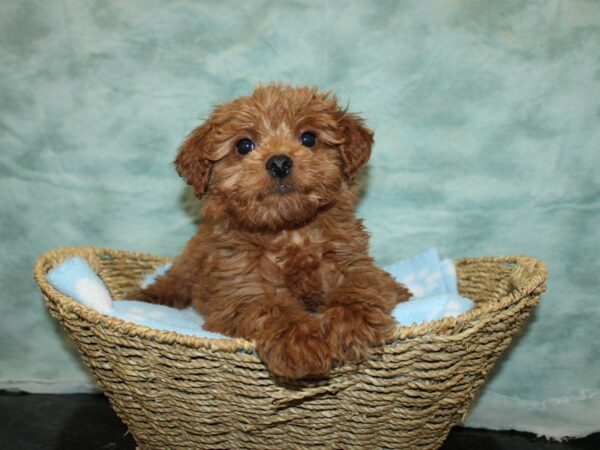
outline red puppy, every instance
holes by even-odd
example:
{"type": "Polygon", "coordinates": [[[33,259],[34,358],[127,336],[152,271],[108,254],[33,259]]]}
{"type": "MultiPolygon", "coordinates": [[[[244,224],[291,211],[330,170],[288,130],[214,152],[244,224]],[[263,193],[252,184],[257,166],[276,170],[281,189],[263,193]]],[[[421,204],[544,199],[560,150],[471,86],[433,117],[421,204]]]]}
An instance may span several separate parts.
{"type": "Polygon", "coordinates": [[[180,147],[175,162],[178,172],[193,188],[196,195],[204,198],[202,223],[170,270],[153,284],[135,295],[145,301],[181,307],[191,304],[204,317],[207,330],[255,341],[259,355],[273,373],[289,378],[326,375],[334,362],[358,361],[366,357],[370,346],[381,345],[394,325],[390,312],[396,303],[410,298],[408,290],[375,266],[367,253],[368,234],[353,212],[357,198],[348,187],[356,174],[369,158],[374,137],[360,118],[338,107],[335,97],[312,88],[299,88],[273,84],[257,88],[251,96],[237,99],[217,107],[207,121],[193,131],[180,147]]]}

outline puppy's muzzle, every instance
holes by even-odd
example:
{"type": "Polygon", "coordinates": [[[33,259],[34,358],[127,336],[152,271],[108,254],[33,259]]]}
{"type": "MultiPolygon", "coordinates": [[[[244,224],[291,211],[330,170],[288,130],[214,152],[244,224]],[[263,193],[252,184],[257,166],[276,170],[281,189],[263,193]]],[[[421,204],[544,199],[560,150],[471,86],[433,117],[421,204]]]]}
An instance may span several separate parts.
{"type": "Polygon", "coordinates": [[[275,155],[268,159],[265,166],[267,170],[272,177],[281,179],[286,177],[290,172],[292,168],[293,164],[293,160],[287,156],[283,155],[275,155]]]}

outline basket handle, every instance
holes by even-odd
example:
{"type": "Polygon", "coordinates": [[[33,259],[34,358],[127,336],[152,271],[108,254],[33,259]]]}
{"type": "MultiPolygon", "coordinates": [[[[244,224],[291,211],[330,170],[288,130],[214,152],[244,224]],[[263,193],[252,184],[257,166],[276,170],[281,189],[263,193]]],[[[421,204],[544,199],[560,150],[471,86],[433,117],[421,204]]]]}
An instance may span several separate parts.
{"type": "Polygon", "coordinates": [[[512,291],[516,291],[530,287],[534,283],[531,281],[535,278],[536,282],[533,286],[531,293],[537,295],[541,294],[545,289],[545,283],[547,275],[547,270],[544,264],[540,261],[536,259],[527,257],[521,259],[512,272],[509,280],[512,291]]]}

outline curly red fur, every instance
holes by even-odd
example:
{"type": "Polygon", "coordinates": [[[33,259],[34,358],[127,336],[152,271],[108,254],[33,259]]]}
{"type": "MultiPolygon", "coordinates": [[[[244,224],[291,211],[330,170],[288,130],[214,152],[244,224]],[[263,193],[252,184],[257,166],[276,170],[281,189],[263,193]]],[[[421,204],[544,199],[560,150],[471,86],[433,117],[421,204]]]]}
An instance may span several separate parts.
{"type": "Polygon", "coordinates": [[[192,132],[180,148],[174,164],[199,197],[204,195],[203,222],[169,271],[152,285],[136,294],[143,300],[180,307],[191,304],[205,319],[205,329],[255,341],[259,355],[274,374],[289,378],[327,375],[333,362],[359,361],[367,356],[371,347],[383,344],[394,323],[389,313],[396,303],[410,298],[408,290],[374,265],[367,252],[368,234],[352,213],[357,199],[349,187],[354,176],[370,156],[373,136],[359,117],[339,108],[333,95],[311,89],[273,84],[257,88],[251,96],[239,98],[216,108],[205,123],[192,132]],[[289,176],[274,179],[264,167],[267,159],[274,155],[284,155],[292,159],[293,165],[289,176]],[[236,153],[236,143],[243,138],[252,139],[257,147],[244,156],[236,153]],[[316,134],[317,144],[311,149],[300,144],[299,137],[305,130],[316,134]]]}

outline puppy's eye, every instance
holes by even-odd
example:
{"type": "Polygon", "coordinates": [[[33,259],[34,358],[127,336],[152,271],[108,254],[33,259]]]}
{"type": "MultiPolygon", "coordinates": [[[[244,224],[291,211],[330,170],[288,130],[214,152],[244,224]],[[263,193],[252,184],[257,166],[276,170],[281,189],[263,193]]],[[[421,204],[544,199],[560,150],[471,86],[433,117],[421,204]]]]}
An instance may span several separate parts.
{"type": "Polygon", "coordinates": [[[308,132],[303,132],[300,137],[300,141],[302,145],[308,147],[312,147],[316,145],[317,139],[314,133],[310,132],[306,131],[308,132]]]}
{"type": "Polygon", "coordinates": [[[237,142],[236,147],[237,152],[241,155],[244,155],[248,153],[252,150],[254,149],[255,145],[253,141],[248,138],[244,138],[237,142]]]}

